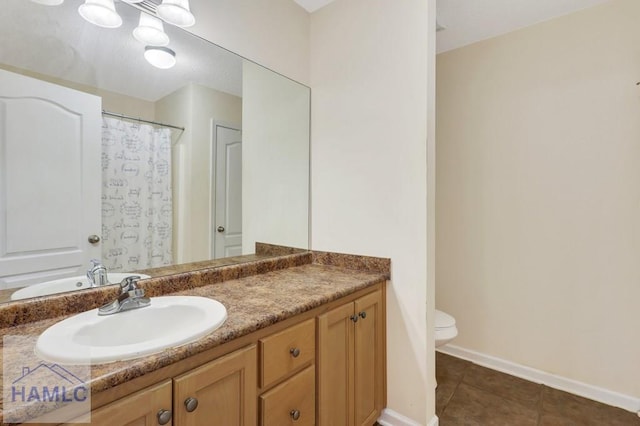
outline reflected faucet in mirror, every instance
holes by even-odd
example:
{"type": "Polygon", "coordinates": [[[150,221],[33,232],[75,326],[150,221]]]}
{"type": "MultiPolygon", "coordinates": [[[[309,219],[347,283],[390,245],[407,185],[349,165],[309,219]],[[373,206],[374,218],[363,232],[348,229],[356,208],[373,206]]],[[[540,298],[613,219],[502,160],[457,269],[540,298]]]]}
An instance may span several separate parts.
{"type": "MultiPolygon", "coordinates": [[[[10,300],[19,300],[34,297],[38,297],[62,293],[79,290],[84,290],[104,286],[115,285],[131,275],[131,272],[123,273],[108,273],[106,269],[99,263],[90,269],[85,276],[77,276],[47,281],[22,288],[12,292],[10,296],[10,300]],[[97,280],[89,278],[93,270],[93,276],[99,277],[97,280]],[[102,282],[105,284],[96,284],[102,282]]],[[[146,274],[135,274],[141,279],[147,279],[152,277],[146,274]]]]}
{"type": "Polygon", "coordinates": [[[103,286],[109,284],[107,277],[107,270],[105,266],[101,264],[100,260],[94,259],[90,259],[91,266],[87,273],[87,277],[89,281],[90,286],[93,287],[103,286]]]}

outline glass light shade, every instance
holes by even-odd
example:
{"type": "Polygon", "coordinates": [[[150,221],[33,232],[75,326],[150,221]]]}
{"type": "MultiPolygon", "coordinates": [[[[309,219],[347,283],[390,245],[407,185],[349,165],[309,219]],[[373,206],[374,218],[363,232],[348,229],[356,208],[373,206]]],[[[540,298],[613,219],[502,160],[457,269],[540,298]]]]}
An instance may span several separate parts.
{"type": "Polygon", "coordinates": [[[147,45],[154,46],[165,46],[169,44],[170,40],[168,36],[164,31],[164,27],[162,21],[155,17],[142,12],[140,12],[139,24],[133,31],[133,35],[135,39],[147,45]]]}
{"type": "Polygon", "coordinates": [[[63,0],[31,0],[32,2],[43,5],[52,6],[56,6],[61,4],[65,1],[63,0]]]}
{"type": "Polygon", "coordinates": [[[115,10],[114,0],[85,0],[85,3],[78,7],[78,12],[83,18],[89,22],[95,25],[106,28],[119,28],[122,24],[122,19],[115,10]]]}
{"type": "Polygon", "coordinates": [[[147,61],[152,65],[158,68],[163,69],[168,69],[172,67],[176,64],[176,55],[174,51],[166,47],[146,46],[144,56],[147,61]]]}
{"type": "Polygon", "coordinates": [[[190,11],[189,0],[163,0],[161,4],[157,6],[156,12],[158,16],[166,22],[179,27],[189,27],[195,25],[195,17],[190,11]]]}

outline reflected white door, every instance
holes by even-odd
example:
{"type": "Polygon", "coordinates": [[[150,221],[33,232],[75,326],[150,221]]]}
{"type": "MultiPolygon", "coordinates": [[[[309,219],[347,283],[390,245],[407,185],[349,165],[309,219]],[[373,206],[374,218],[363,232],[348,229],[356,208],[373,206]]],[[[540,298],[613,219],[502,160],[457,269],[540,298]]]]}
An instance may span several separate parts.
{"type": "Polygon", "coordinates": [[[90,244],[88,236],[101,234],[101,166],[100,162],[101,136],[101,98],[20,75],[0,70],[0,288],[11,288],[68,276],[85,274],[89,258],[100,258],[100,243],[90,244]]]}
{"type": "Polygon", "coordinates": [[[215,195],[214,217],[212,231],[215,237],[211,238],[214,242],[214,257],[218,258],[241,255],[242,251],[242,152],[241,131],[237,128],[222,125],[214,122],[212,126],[214,136],[215,156],[215,195]]]}

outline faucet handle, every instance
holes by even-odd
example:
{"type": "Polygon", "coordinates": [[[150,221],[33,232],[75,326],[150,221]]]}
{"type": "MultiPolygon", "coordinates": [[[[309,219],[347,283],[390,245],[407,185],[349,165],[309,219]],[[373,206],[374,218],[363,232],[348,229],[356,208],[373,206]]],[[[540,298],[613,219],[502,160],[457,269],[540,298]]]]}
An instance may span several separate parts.
{"type": "Polygon", "coordinates": [[[138,289],[137,283],[140,279],[142,277],[135,275],[131,276],[128,276],[123,279],[120,284],[120,286],[122,293],[133,291],[138,289]]]}
{"type": "Polygon", "coordinates": [[[137,286],[137,281],[142,277],[134,275],[132,276],[128,276],[121,281],[120,286],[121,293],[114,301],[99,308],[98,315],[108,315],[117,313],[122,311],[145,307],[150,305],[151,302],[149,298],[144,297],[145,291],[137,286]]]}
{"type": "Polygon", "coordinates": [[[101,263],[102,262],[98,259],[90,259],[90,261],[89,261],[92,268],[94,268],[98,266],[102,266],[101,263]]]}

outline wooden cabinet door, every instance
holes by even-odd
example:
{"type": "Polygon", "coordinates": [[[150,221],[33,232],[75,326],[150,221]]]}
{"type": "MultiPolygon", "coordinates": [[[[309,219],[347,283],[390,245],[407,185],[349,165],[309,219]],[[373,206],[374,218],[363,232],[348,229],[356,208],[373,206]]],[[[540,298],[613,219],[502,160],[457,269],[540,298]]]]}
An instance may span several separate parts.
{"type": "Polygon", "coordinates": [[[315,366],[311,365],[304,370],[260,396],[261,418],[260,426],[314,426],[316,423],[315,406],[316,402],[315,393],[315,366]]]}
{"type": "MultiPolygon", "coordinates": [[[[170,379],[148,388],[144,389],[132,395],[124,397],[105,406],[94,410],[91,414],[91,425],[96,426],[110,426],[114,425],[125,426],[154,426],[159,424],[158,415],[164,410],[171,410],[172,402],[172,384],[170,379]]],[[[169,420],[168,425],[176,424],[169,420]]]]}
{"type": "Polygon", "coordinates": [[[356,426],[372,425],[380,414],[383,407],[384,363],[384,319],[381,291],[376,291],[355,301],[355,312],[359,320],[355,323],[354,386],[355,422],[356,426]]]}
{"type": "Polygon", "coordinates": [[[354,303],[349,303],[330,311],[318,317],[318,356],[317,360],[318,372],[318,426],[352,426],[354,422],[353,401],[353,386],[354,324],[351,318],[354,312],[354,303]]]}
{"type": "Polygon", "coordinates": [[[257,402],[257,353],[256,346],[252,345],[206,364],[174,379],[174,424],[182,426],[209,426],[213,425],[236,426],[255,426],[257,422],[256,406],[257,402]],[[190,412],[187,411],[186,401],[190,398],[197,399],[197,408],[190,412]]]}

